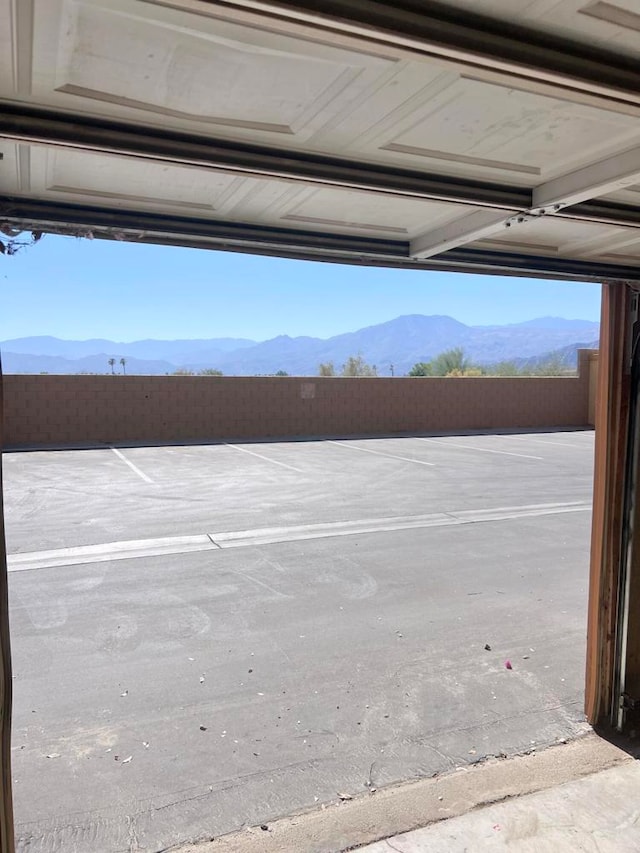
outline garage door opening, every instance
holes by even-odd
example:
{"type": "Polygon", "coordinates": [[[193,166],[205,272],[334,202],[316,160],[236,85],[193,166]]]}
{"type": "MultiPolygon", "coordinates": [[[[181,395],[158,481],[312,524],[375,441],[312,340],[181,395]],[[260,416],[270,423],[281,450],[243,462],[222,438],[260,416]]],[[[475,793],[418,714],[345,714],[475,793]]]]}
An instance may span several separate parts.
{"type": "Polygon", "coordinates": [[[64,850],[91,833],[98,849],[115,849],[132,833],[151,849],[270,822],[275,818],[505,756],[532,753],[588,732],[584,714],[584,668],[594,431],[588,426],[591,356],[580,349],[575,370],[559,376],[327,377],[140,376],[131,362],[114,375],[104,353],[101,375],[5,375],[5,426],[10,443],[3,456],[14,673],[13,774],[18,847],[42,843],[64,850]],[[283,438],[256,437],[280,426],[283,438]],[[471,428],[485,417],[501,427],[471,428]],[[233,437],[232,426],[255,436],[233,437]]]}

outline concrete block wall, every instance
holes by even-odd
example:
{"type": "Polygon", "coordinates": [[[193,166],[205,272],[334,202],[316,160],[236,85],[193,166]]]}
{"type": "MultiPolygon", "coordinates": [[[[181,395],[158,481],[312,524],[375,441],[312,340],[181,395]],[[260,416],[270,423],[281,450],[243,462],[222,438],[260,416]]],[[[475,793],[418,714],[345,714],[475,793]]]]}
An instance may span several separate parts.
{"type": "Polygon", "coordinates": [[[577,426],[589,423],[589,350],[579,353],[579,377],[528,378],[389,378],[114,376],[5,375],[4,380],[4,447],[154,442],[334,435],[511,428],[577,426]]]}

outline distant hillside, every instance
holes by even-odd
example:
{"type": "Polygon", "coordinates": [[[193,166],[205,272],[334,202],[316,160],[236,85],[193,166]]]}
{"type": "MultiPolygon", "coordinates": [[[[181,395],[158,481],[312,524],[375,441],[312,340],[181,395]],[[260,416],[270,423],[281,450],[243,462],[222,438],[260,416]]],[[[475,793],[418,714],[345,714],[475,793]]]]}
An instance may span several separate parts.
{"type": "Polygon", "coordinates": [[[183,340],[143,340],[126,343],[102,339],[93,339],[80,341],[66,340],[48,336],[39,336],[6,340],[1,343],[2,349],[17,354],[52,356],[74,359],[105,353],[117,353],[118,357],[129,357],[147,360],[164,360],[173,363],[181,363],[195,359],[203,354],[208,358],[211,353],[219,354],[254,346],[257,342],[247,339],[224,338],[183,340]]]}
{"type": "Polygon", "coordinates": [[[392,364],[395,375],[405,374],[417,361],[427,361],[446,349],[461,346],[472,360],[486,365],[506,360],[537,358],[566,347],[577,347],[576,341],[598,341],[600,327],[595,322],[548,317],[502,326],[468,326],[448,316],[407,315],[376,325],[324,339],[303,336],[294,338],[284,335],[262,342],[245,339],[221,338],[206,340],[148,340],[120,343],[107,340],[67,341],[49,337],[20,338],[1,343],[5,371],[9,373],[41,373],[109,372],[108,357],[127,358],[127,374],[169,374],[179,367],[193,369],[218,368],[228,375],[271,374],[283,369],[291,375],[315,375],[321,362],[332,361],[338,369],[350,355],[361,354],[366,361],[377,366],[380,375],[390,375],[392,364]]]}
{"type": "Polygon", "coordinates": [[[555,361],[569,369],[576,369],[578,360],[577,355],[580,349],[597,349],[599,342],[597,341],[583,342],[574,344],[534,357],[513,359],[517,366],[521,368],[535,368],[549,361],[555,361]]]}
{"type": "MultiPolygon", "coordinates": [[[[2,366],[5,374],[19,373],[38,374],[43,372],[55,374],[98,373],[110,373],[111,369],[108,363],[109,358],[116,357],[115,372],[122,373],[122,368],[119,362],[120,355],[115,353],[102,353],[75,359],[71,359],[55,356],[32,355],[20,353],[6,352],[2,350],[2,366]]],[[[171,373],[177,368],[172,363],[165,361],[144,360],[126,357],[126,373],[133,375],[155,375],[171,373]]]]}

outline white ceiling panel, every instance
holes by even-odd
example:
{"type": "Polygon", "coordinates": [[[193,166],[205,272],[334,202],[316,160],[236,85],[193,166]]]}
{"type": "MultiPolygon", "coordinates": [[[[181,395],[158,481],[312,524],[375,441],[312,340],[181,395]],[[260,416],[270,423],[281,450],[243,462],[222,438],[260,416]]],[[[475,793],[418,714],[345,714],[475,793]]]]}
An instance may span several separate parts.
{"type": "MultiPolygon", "coordinates": [[[[363,93],[394,68],[393,60],[276,35],[265,29],[247,27],[131,0],[93,1],[57,0],[24,0],[34,4],[34,41],[32,85],[29,92],[30,102],[96,114],[135,119],[165,127],[186,127],[196,131],[276,141],[283,137],[301,144],[333,117],[359,101],[363,93]]],[[[5,77],[0,89],[0,96],[15,97],[15,84],[5,77]]]]}
{"type": "Polygon", "coordinates": [[[478,244],[489,245],[507,250],[529,252],[534,251],[566,257],[575,256],[571,246],[601,239],[610,233],[612,229],[600,224],[569,221],[550,217],[534,217],[500,232],[499,237],[478,241],[478,244]]]}
{"type": "Polygon", "coordinates": [[[459,206],[360,191],[325,188],[288,181],[239,176],[235,174],[183,166],[170,166],[156,161],[35,146],[13,145],[6,149],[8,154],[0,165],[0,191],[22,195],[36,194],[43,198],[63,201],[78,200],[90,205],[98,204],[113,209],[134,206],[149,211],[216,220],[224,219],[255,224],[273,224],[288,228],[320,230],[335,229],[339,234],[343,232],[396,239],[408,239],[425,228],[430,228],[450,221],[461,215],[459,206]]]}
{"type": "Polygon", "coordinates": [[[599,256],[603,261],[607,262],[623,264],[636,264],[640,263],[640,236],[639,239],[619,250],[615,252],[604,252],[599,256]]]}
{"type": "Polygon", "coordinates": [[[321,188],[310,190],[295,201],[291,207],[280,215],[281,224],[302,225],[320,229],[333,228],[345,229],[351,232],[376,235],[409,238],[428,227],[444,224],[460,215],[459,206],[387,196],[374,195],[370,193],[321,188]]]}
{"type": "MultiPolygon", "coordinates": [[[[25,176],[28,180],[28,174],[21,174],[19,163],[19,149],[27,146],[21,146],[11,143],[2,143],[0,149],[3,155],[0,161],[0,192],[10,194],[19,192],[24,184],[25,176]]],[[[25,188],[28,192],[29,186],[27,181],[25,188]]]]}
{"type": "Polygon", "coordinates": [[[190,211],[194,215],[212,215],[221,207],[234,179],[232,175],[219,172],[203,172],[199,170],[119,157],[32,147],[31,152],[31,190],[69,199],[82,197],[87,203],[108,202],[110,206],[126,206],[132,203],[156,209],[169,205],[174,213],[190,211]]]}
{"type": "Polygon", "coordinates": [[[544,96],[503,87],[462,76],[415,108],[413,112],[388,132],[387,138],[378,145],[381,150],[403,153],[419,158],[448,162],[448,171],[462,165],[483,176],[500,177],[500,173],[516,173],[522,176],[522,184],[533,186],[550,174],[576,167],[578,163],[598,158],[614,146],[625,147],[640,139],[640,129],[637,119],[544,96]],[[575,145],[577,137],[581,140],[579,148],[575,145]]]}

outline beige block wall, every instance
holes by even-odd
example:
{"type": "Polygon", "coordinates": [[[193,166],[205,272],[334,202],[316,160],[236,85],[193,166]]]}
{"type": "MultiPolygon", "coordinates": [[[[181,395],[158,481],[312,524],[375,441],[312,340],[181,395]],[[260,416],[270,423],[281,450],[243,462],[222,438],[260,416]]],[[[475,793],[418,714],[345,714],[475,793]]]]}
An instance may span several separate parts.
{"type": "Polygon", "coordinates": [[[253,439],[276,437],[539,427],[581,426],[589,423],[589,351],[580,351],[578,378],[350,378],[126,376],[103,376],[5,375],[5,447],[140,442],[177,442],[194,440],[253,439]]]}

